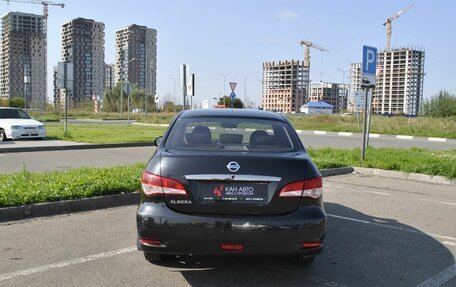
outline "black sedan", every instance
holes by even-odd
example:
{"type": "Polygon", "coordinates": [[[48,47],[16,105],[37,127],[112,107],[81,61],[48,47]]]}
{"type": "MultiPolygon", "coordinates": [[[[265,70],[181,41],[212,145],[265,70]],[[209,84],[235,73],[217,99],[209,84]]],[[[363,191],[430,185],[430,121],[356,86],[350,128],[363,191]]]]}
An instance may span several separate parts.
{"type": "Polygon", "coordinates": [[[254,255],[259,254],[290,255],[304,263],[311,263],[316,255],[322,252],[326,226],[326,216],[322,201],[322,177],[307,153],[294,129],[284,116],[270,112],[250,110],[214,109],[204,110],[184,111],[175,118],[163,137],[157,138],[155,142],[157,148],[142,175],[142,190],[141,199],[137,212],[138,248],[143,251],[146,259],[152,263],[160,262],[169,255],[211,255],[234,254],[254,255]]]}

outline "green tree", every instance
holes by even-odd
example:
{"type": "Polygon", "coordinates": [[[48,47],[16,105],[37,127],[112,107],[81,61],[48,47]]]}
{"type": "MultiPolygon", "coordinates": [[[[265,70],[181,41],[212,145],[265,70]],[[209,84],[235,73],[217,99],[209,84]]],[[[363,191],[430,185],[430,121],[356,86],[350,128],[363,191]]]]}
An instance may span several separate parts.
{"type": "Polygon", "coordinates": [[[433,96],[429,99],[425,100],[423,106],[423,115],[430,117],[447,117],[456,116],[456,95],[448,93],[450,92],[443,90],[438,94],[433,96]]]}
{"type": "Polygon", "coordinates": [[[226,108],[231,108],[233,103],[233,108],[238,108],[242,109],[244,107],[244,103],[238,98],[237,98],[232,102],[230,97],[228,96],[224,96],[224,97],[219,99],[218,104],[219,105],[225,105],[226,108]]]}
{"type": "Polygon", "coordinates": [[[8,107],[8,100],[6,99],[0,99],[0,107],[8,107]]]}
{"type": "MultiPolygon", "coordinates": [[[[154,96],[147,94],[146,90],[142,89],[137,85],[133,85],[133,89],[130,95],[130,109],[139,109],[146,110],[146,94],[147,96],[147,110],[151,111],[155,110],[154,96]]],[[[103,111],[110,112],[120,112],[120,99],[121,91],[120,82],[111,90],[106,90],[104,94],[103,105],[103,111]]],[[[122,111],[126,113],[128,106],[128,99],[127,95],[123,91],[122,104],[122,111]]]]}
{"type": "Polygon", "coordinates": [[[23,98],[21,97],[15,96],[17,97],[13,97],[8,100],[8,106],[11,107],[20,108],[24,108],[25,103],[23,98]]]}
{"type": "Polygon", "coordinates": [[[176,108],[174,107],[174,103],[171,101],[166,101],[163,106],[163,111],[166,112],[174,112],[176,108]]]}

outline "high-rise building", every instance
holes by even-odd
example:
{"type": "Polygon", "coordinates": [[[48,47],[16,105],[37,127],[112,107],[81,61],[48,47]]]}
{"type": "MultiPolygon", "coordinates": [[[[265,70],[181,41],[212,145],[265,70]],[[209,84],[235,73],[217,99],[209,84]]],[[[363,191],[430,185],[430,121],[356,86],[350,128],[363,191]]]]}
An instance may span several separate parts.
{"type": "Polygon", "coordinates": [[[348,85],[344,84],[333,83],[325,82],[310,82],[310,91],[309,102],[326,102],[334,107],[333,112],[338,113],[345,108],[346,102],[346,98],[348,89],[348,85]]]}
{"type": "Polygon", "coordinates": [[[105,64],[105,86],[105,90],[112,90],[115,84],[115,65],[113,64],[105,64]]]}
{"type": "Polygon", "coordinates": [[[347,100],[347,110],[351,112],[355,112],[355,95],[356,93],[361,91],[362,90],[361,86],[362,78],[362,64],[360,63],[352,63],[350,64],[349,75],[349,81],[350,79],[349,90],[347,100]]]}
{"type": "Polygon", "coordinates": [[[378,53],[377,68],[379,72],[376,79],[376,85],[372,102],[373,112],[381,114],[403,114],[413,116],[418,115],[423,96],[424,64],[425,56],[425,52],[413,49],[405,48],[401,48],[378,53]]]}
{"type": "Polygon", "coordinates": [[[157,44],[157,30],[137,25],[131,25],[117,31],[116,32],[116,61],[115,82],[126,81],[137,85],[141,88],[146,90],[148,94],[155,95],[156,89],[156,66],[157,44]]]}
{"type": "Polygon", "coordinates": [[[14,97],[20,97],[24,98],[27,108],[45,108],[46,104],[46,45],[43,21],[43,16],[18,12],[10,12],[2,17],[1,55],[0,76],[1,80],[0,93],[0,98],[7,99],[14,97]]]}
{"type": "Polygon", "coordinates": [[[104,24],[90,19],[76,18],[62,25],[62,63],[72,63],[72,74],[73,78],[71,83],[67,82],[68,98],[69,96],[68,104],[75,107],[84,105],[84,101],[91,101],[92,97],[98,95],[102,96],[104,92],[105,70],[104,54],[105,50],[104,43],[104,24]]]}
{"type": "Polygon", "coordinates": [[[262,88],[262,105],[263,109],[271,111],[288,112],[297,112],[302,105],[307,102],[306,96],[309,83],[309,70],[302,61],[290,61],[271,62],[267,62],[263,63],[262,88]]]}

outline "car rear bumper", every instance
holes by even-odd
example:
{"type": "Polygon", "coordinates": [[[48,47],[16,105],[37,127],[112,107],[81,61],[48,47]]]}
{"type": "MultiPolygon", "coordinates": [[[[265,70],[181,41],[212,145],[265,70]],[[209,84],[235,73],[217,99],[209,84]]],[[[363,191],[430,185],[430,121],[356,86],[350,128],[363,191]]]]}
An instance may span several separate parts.
{"type": "Polygon", "coordinates": [[[302,206],[292,213],[284,215],[263,217],[253,216],[236,217],[208,215],[191,215],[178,213],[170,209],[163,203],[142,203],[137,210],[137,225],[139,238],[161,241],[159,246],[139,243],[138,247],[143,251],[167,254],[180,254],[211,255],[235,253],[250,254],[281,254],[314,255],[320,253],[323,249],[323,242],[326,226],[326,214],[320,206],[302,206]],[[242,245],[242,252],[236,251],[225,251],[221,249],[221,244],[242,245]],[[322,242],[321,247],[303,248],[303,243],[322,242]]]}

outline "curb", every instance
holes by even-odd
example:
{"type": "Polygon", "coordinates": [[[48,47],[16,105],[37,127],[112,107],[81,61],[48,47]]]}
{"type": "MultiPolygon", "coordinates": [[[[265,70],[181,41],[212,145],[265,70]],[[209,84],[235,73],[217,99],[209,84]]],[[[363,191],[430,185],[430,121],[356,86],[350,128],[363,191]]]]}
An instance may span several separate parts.
{"type": "MultiPolygon", "coordinates": [[[[138,204],[140,197],[140,192],[111,195],[81,199],[25,205],[21,206],[0,208],[0,223],[12,221],[64,214],[87,211],[138,204]]],[[[357,167],[339,167],[341,168],[324,169],[320,170],[321,176],[326,177],[353,173],[370,176],[387,177],[391,178],[412,180],[440,184],[456,185],[456,180],[450,180],[441,176],[431,176],[423,174],[401,172],[369,168],[357,167]]]]}
{"type": "MultiPolygon", "coordinates": [[[[140,194],[138,191],[133,193],[129,193],[95,197],[82,199],[34,204],[12,207],[8,207],[0,208],[0,223],[34,218],[86,211],[131,205],[137,205],[140,199],[140,194]]],[[[353,167],[343,167],[341,168],[327,169],[319,170],[323,177],[353,173],[353,167]]]]}
{"type": "Polygon", "coordinates": [[[27,147],[4,148],[0,148],[0,153],[11,153],[28,152],[47,151],[70,150],[98,149],[110,148],[133,147],[139,147],[154,146],[153,142],[140,142],[136,143],[129,143],[107,144],[80,144],[76,145],[56,146],[27,147]]]}
{"type": "MultiPolygon", "coordinates": [[[[436,142],[455,142],[456,144],[456,139],[443,138],[433,137],[424,137],[404,135],[400,135],[378,134],[374,134],[370,133],[369,138],[390,138],[404,140],[413,140],[415,139],[436,142]]],[[[347,137],[354,136],[362,137],[362,133],[342,132],[319,131],[317,130],[295,130],[299,134],[303,134],[326,135],[330,135],[347,137]]]]}
{"type": "Polygon", "coordinates": [[[96,197],[73,200],[69,200],[56,202],[43,203],[11,207],[0,208],[0,223],[26,219],[64,214],[101,209],[137,204],[139,202],[140,196],[139,192],[132,193],[120,194],[96,197]]]}
{"type": "Polygon", "coordinates": [[[340,175],[352,173],[354,171],[353,167],[338,167],[340,168],[325,169],[321,169],[320,172],[322,176],[322,177],[326,177],[340,175]]]}
{"type": "Polygon", "coordinates": [[[432,183],[450,185],[456,185],[456,180],[451,180],[445,177],[441,176],[433,176],[424,174],[414,173],[409,173],[389,170],[385,170],[372,168],[357,167],[353,167],[354,173],[359,174],[370,176],[386,177],[390,178],[410,180],[432,183]]]}

